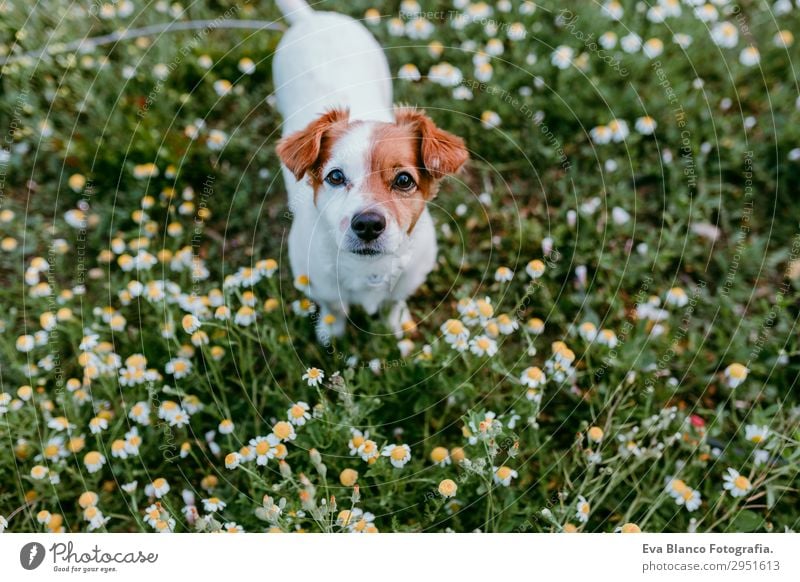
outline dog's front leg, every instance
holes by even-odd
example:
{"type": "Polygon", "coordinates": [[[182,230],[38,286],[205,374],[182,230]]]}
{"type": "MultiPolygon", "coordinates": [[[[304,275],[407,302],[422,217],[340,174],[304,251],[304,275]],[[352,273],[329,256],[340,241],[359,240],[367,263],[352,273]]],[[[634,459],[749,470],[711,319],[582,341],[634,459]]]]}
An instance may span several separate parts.
{"type": "Polygon", "coordinates": [[[344,333],[348,310],[346,305],[334,305],[326,303],[320,303],[320,308],[319,317],[316,323],[315,329],[318,342],[324,345],[328,345],[333,337],[341,337],[344,333]]]}

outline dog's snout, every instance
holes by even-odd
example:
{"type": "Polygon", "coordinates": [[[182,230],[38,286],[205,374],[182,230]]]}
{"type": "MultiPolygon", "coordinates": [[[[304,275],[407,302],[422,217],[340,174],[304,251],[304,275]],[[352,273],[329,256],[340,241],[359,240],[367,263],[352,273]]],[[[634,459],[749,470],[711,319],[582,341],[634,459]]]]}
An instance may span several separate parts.
{"type": "Polygon", "coordinates": [[[379,237],[386,227],[386,220],[384,216],[378,212],[366,211],[355,215],[351,221],[351,229],[360,239],[366,242],[372,241],[379,237]]]}

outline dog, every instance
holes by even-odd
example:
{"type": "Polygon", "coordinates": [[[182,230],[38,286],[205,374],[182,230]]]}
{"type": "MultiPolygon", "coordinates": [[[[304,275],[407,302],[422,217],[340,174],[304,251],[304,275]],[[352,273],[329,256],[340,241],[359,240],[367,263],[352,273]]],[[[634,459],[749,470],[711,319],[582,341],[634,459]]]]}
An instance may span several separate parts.
{"type": "Polygon", "coordinates": [[[272,65],[277,107],[283,118],[282,137],[277,146],[293,219],[288,241],[288,252],[295,285],[319,305],[315,331],[321,343],[342,335],[351,305],[360,305],[370,316],[389,305],[388,325],[398,338],[413,324],[406,302],[436,265],[437,249],[434,224],[426,204],[435,197],[442,177],[457,172],[469,159],[463,139],[437,127],[423,110],[393,106],[391,74],[382,48],[362,24],[342,14],[314,10],[303,0],[276,0],[290,27],[277,46],[272,65]]]}

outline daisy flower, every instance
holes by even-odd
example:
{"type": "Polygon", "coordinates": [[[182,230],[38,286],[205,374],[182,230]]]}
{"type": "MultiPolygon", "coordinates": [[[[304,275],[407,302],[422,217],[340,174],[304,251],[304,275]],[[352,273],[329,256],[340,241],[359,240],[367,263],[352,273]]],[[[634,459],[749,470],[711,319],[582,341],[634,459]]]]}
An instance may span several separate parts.
{"type": "Polygon", "coordinates": [[[238,68],[242,73],[247,75],[251,75],[255,72],[256,68],[254,61],[249,58],[245,57],[240,59],[238,63],[238,68]]]}
{"type": "Polygon", "coordinates": [[[476,336],[476,337],[469,341],[470,350],[474,355],[481,356],[487,355],[491,357],[496,354],[498,349],[497,344],[493,339],[485,335],[476,336]]]}
{"type": "Polygon", "coordinates": [[[363,433],[357,429],[351,428],[351,437],[348,443],[349,452],[351,456],[358,454],[358,449],[365,441],[368,437],[370,433],[363,433]]]}
{"type": "Polygon", "coordinates": [[[374,8],[370,8],[366,10],[364,16],[364,20],[369,24],[374,26],[380,23],[381,16],[380,11],[374,8]]]}
{"type": "Polygon", "coordinates": [[[105,457],[97,451],[91,451],[86,454],[83,459],[85,465],[89,473],[95,473],[101,470],[106,461],[105,457]]]}
{"type": "Polygon", "coordinates": [[[358,508],[352,510],[353,517],[350,519],[351,523],[349,529],[353,533],[377,533],[378,531],[374,523],[375,515],[369,512],[364,512],[358,508]]]}
{"type": "Polygon", "coordinates": [[[618,340],[615,334],[612,330],[602,329],[597,335],[597,342],[601,345],[603,345],[613,349],[618,344],[618,340]]]}
{"type": "Polygon", "coordinates": [[[734,498],[743,497],[751,491],[753,487],[749,479],[741,474],[733,468],[727,468],[727,474],[723,475],[724,482],[723,486],[725,490],[729,491],[734,498]]]}
{"type": "Polygon", "coordinates": [[[526,324],[526,329],[531,333],[535,335],[541,335],[544,331],[544,323],[541,319],[537,318],[530,318],[526,324]]]}
{"type": "Polygon", "coordinates": [[[356,470],[349,468],[345,468],[340,474],[339,479],[341,484],[346,487],[353,487],[357,482],[359,474],[356,470]]]}
{"type": "Polygon", "coordinates": [[[180,379],[188,376],[192,369],[192,363],[187,359],[182,357],[170,359],[165,366],[165,372],[172,375],[177,379],[180,379]]]}
{"type": "Polygon", "coordinates": [[[295,439],[296,437],[294,426],[288,422],[281,421],[276,423],[273,427],[273,433],[281,441],[290,441],[295,439]]]}
{"type": "Polygon", "coordinates": [[[419,70],[415,65],[411,63],[407,63],[401,67],[398,73],[398,78],[402,80],[410,81],[415,82],[421,80],[421,74],[419,70]]]}
{"type": "Polygon", "coordinates": [[[220,79],[222,80],[215,81],[213,85],[214,90],[219,97],[225,96],[231,92],[232,88],[232,84],[228,80],[220,79]]]}
{"type": "Polygon", "coordinates": [[[656,129],[657,125],[655,121],[652,117],[648,116],[644,116],[637,119],[635,123],[635,127],[638,132],[642,135],[652,135],[656,129]]]}
{"type": "Polygon", "coordinates": [[[614,20],[620,20],[624,14],[624,10],[621,4],[615,0],[604,3],[602,9],[603,13],[614,20]]]}
{"type": "Polygon", "coordinates": [[[444,62],[435,65],[430,68],[428,74],[428,79],[434,83],[446,87],[456,87],[460,85],[463,79],[463,74],[459,69],[448,63],[444,62]]]}
{"type": "Polygon", "coordinates": [[[260,436],[250,440],[249,444],[255,452],[256,465],[263,466],[267,465],[268,461],[276,456],[276,448],[280,441],[277,436],[273,434],[270,434],[265,437],[260,436]]]}
{"type": "Polygon", "coordinates": [[[583,496],[579,496],[576,505],[576,509],[575,518],[582,523],[585,524],[588,520],[591,508],[589,503],[587,501],[583,496]]]}
{"type": "Polygon", "coordinates": [[[724,370],[724,376],[726,379],[729,387],[733,388],[737,388],[740,384],[744,382],[748,375],[749,371],[747,367],[739,363],[732,363],[724,370]]]}
{"type": "Polygon", "coordinates": [[[683,480],[677,478],[671,477],[667,477],[665,480],[665,492],[674,498],[681,497],[686,490],[689,489],[683,480]]]}
{"type": "Polygon", "coordinates": [[[595,443],[599,443],[603,440],[604,434],[603,430],[597,426],[593,426],[588,429],[587,433],[587,437],[590,441],[595,443]]]}
{"type": "Polygon", "coordinates": [[[89,523],[87,530],[89,531],[93,531],[101,528],[108,522],[110,518],[105,517],[101,511],[96,506],[89,506],[83,510],[83,519],[89,523]]]}
{"type": "Polygon", "coordinates": [[[739,56],[739,60],[741,64],[748,67],[757,65],[760,61],[760,54],[758,49],[753,46],[745,48],[741,51],[739,56]]]}
{"type": "Polygon", "coordinates": [[[610,143],[612,139],[613,135],[612,131],[608,126],[604,125],[599,125],[601,126],[596,126],[590,130],[589,134],[593,142],[599,145],[604,145],[610,143]]]}
{"type": "Polygon", "coordinates": [[[320,385],[324,379],[325,375],[323,371],[315,367],[312,367],[307,369],[305,374],[302,377],[302,379],[307,381],[308,386],[312,387],[316,387],[320,385]]]}
{"type": "Polygon", "coordinates": [[[629,133],[629,129],[627,124],[624,120],[618,119],[613,119],[608,123],[608,127],[612,133],[612,140],[617,143],[624,141],[628,137],[629,133]]]}
{"type": "Polygon", "coordinates": [[[287,414],[290,422],[296,426],[303,426],[311,417],[309,412],[310,408],[308,404],[302,401],[299,401],[294,404],[288,409],[287,414]]]}
{"type": "Polygon", "coordinates": [[[510,486],[512,479],[517,478],[519,473],[507,466],[504,465],[499,467],[493,467],[494,474],[493,475],[493,479],[495,484],[507,487],[510,486]]]}
{"type": "Polygon", "coordinates": [[[242,461],[243,461],[243,457],[237,452],[232,452],[225,456],[224,462],[227,469],[232,470],[238,468],[242,461]]]}
{"type": "Polygon", "coordinates": [[[570,47],[563,45],[559,45],[551,55],[551,63],[557,68],[563,70],[568,69],[571,65],[575,55],[575,51],[570,47]]]}
{"type": "Polygon", "coordinates": [[[518,41],[523,40],[526,36],[527,32],[524,25],[519,22],[514,22],[509,25],[506,31],[507,36],[509,40],[514,41],[518,41]]]}
{"type": "Polygon", "coordinates": [[[220,130],[214,129],[209,132],[206,142],[206,144],[210,150],[215,151],[219,151],[223,149],[227,143],[229,138],[227,134],[220,130]]]}
{"type": "Polygon", "coordinates": [[[170,487],[166,479],[162,478],[156,478],[152,483],[148,484],[145,488],[145,494],[149,497],[163,498],[169,491],[170,487]]]}
{"type": "Polygon", "coordinates": [[[651,38],[646,41],[642,47],[642,51],[647,57],[652,59],[657,57],[661,55],[663,51],[664,46],[663,41],[657,38],[651,38]]]}
{"type": "Polygon", "coordinates": [[[440,482],[438,487],[438,491],[442,497],[447,498],[451,498],[455,497],[458,488],[456,483],[451,479],[445,479],[440,482]]]}
{"type": "Polygon", "coordinates": [[[221,511],[226,507],[226,503],[217,497],[210,497],[202,500],[205,511],[211,513],[221,511]]]}
{"type": "Polygon", "coordinates": [[[627,53],[634,53],[638,51],[642,46],[642,42],[641,38],[637,33],[632,32],[625,36],[620,39],[620,45],[623,50],[627,53]]]}
{"type": "Polygon", "coordinates": [[[411,452],[410,447],[406,444],[398,445],[392,444],[383,448],[381,455],[389,458],[392,465],[397,468],[402,468],[411,460],[411,452]]]}
{"type": "Polygon", "coordinates": [[[16,348],[19,352],[26,353],[32,351],[35,346],[35,341],[33,335],[22,335],[17,338],[16,343],[16,348]]]}
{"type": "Polygon", "coordinates": [[[704,5],[698,6],[694,9],[694,14],[700,21],[705,22],[715,22],[718,18],[719,14],[716,8],[710,3],[705,3],[704,5]]]}
{"type": "Polygon", "coordinates": [[[218,429],[220,433],[225,435],[232,434],[235,428],[233,421],[229,419],[224,419],[218,424],[218,429]]]}
{"type": "Polygon", "coordinates": [[[134,177],[138,179],[143,179],[157,177],[160,171],[158,167],[153,163],[146,163],[144,164],[138,164],[134,166],[133,173],[134,177]]]}
{"type": "Polygon", "coordinates": [[[700,493],[694,489],[686,487],[680,495],[675,497],[675,501],[678,506],[682,505],[686,507],[687,511],[692,512],[696,510],[700,507],[702,500],[700,493]]]}
{"type": "Polygon", "coordinates": [[[763,444],[769,436],[770,432],[769,428],[766,426],[759,426],[751,424],[745,427],[745,437],[747,441],[757,445],[763,444]]]}
{"type": "Polygon", "coordinates": [[[452,345],[460,340],[465,341],[469,336],[469,331],[461,321],[457,319],[448,319],[440,328],[440,329],[444,336],[445,342],[452,345]]]}
{"type": "Polygon", "coordinates": [[[504,266],[500,266],[496,271],[495,276],[495,280],[499,282],[510,282],[514,276],[514,272],[509,268],[504,266]]]}
{"type": "Polygon", "coordinates": [[[596,338],[597,334],[597,329],[593,322],[584,322],[579,326],[578,331],[579,335],[586,341],[591,342],[596,338]]]}
{"type": "Polygon", "coordinates": [[[430,454],[430,459],[436,466],[444,467],[450,464],[451,460],[449,452],[447,448],[439,446],[433,449],[430,454]]]}
{"type": "Polygon", "coordinates": [[[525,369],[520,376],[520,381],[522,385],[528,388],[537,388],[546,382],[546,376],[539,367],[533,366],[525,369]]]}
{"type": "Polygon", "coordinates": [[[738,39],[739,39],[737,27],[733,24],[729,22],[720,22],[713,27],[711,31],[712,40],[719,46],[723,48],[734,48],[738,43],[738,39]]]}
{"type": "Polygon", "coordinates": [[[417,17],[408,22],[405,27],[405,31],[408,38],[416,40],[427,40],[431,35],[435,29],[434,25],[428,20],[421,17],[417,17]]]}
{"type": "Polygon", "coordinates": [[[237,312],[234,318],[234,322],[238,325],[246,327],[254,323],[256,319],[256,314],[255,310],[251,307],[245,305],[240,308],[237,312]]]}
{"type": "Polygon", "coordinates": [[[475,77],[479,82],[486,83],[492,79],[493,73],[493,69],[492,65],[488,62],[481,62],[476,66],[475,71],[475,77]]]}
{"type": "Polygon", "coordinates": [[[37,513],[36,518],[37,522],[45,525],[50,522],[52,516],[50,512],[46,510],[42,510],[37,513]]]}
{"type": "Polygon", "coordinates": [[[479,299],[475,301],[475,307],[477,311],[478,319],[481,323],[484,323],[493,317],[494,313],[494,308],[491,303],[491,300],[488,296],[483,299],[479,299]]]}
{"type": "Polygon", "coordinates": [[[93,434],[100,434],[104,430],[108,429],[108,422],[106,418],[102,417],[95,417],[90,420],[89,425],[90,432],[93,434]]]}
{"type": "Polygon", "coordinates": [[[675,33],[672,38],[673,42],[683,49],[687,49],[692,43],[693,39],[690,35],[682,33],[675,33]]]}
{"type": "Polygon", "coordinates": [[[598,39],[598,43],[606,50],[610,50],[616,47],[618,40],[617,34],[611,31],[607,31],[601,35],[598,39]]]}
{"type": "Polygon", "coordinates": [[[483,128],[488,129],[493,129],[501,125],[502,120],[498,113],[490,110],[485,110],[481,115],[481,123],[483,128]]]}
{"type": "Polygon", "coordinates": [[[371,464],[375,462],[380,455],[377,443],[371,439],[367,439],[358,446],[357,453],[362,459],[365,462],[371,464]]]}
{"type": "Polygon", "coordinates": [[[787,48],[794,43],[794,37],[792,33],[788,30],[782,30],[774,35],[773,40],[774,45],[779,48],[787,48]]]}
{"type": "Polygon", "coordinates": [[[48,476],[48,472],[47,468],[42,465],[36,465],[31,468],[30,474],[31,478],[37,480],[41,480],[48,476]]]}
{"type": "Polygon", "coordinates": [[[682,288],[678,287],[672,287],[667,293],[665,299],[665,304],[679,307],[683,307],[687,305],[689,301],[689,299],[686,293],[682,288]]]}

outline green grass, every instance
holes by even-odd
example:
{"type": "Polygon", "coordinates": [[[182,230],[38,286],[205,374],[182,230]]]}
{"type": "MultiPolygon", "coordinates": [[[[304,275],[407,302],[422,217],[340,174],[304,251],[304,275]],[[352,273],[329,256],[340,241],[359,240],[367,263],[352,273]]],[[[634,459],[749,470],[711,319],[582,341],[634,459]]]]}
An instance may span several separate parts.
{"type": "MultiPolygon", "coordinates": [[[[0,478],[0,511],[10,531],[87,530],[95,506],[108,520],[98,531],[153,531],[145,510],[160,502],[152,521],[179,531],[213,530],[235,521],[247,531],[333,531],[368,529],[368,513],[379,531],[612,531],[630,522],[647,531],[781,531],[798,528],[798,307],[800,279],[796,156],[800,127],[795,74],[797,46],[777,47],[773,38],[780,29],[800,35],[797,10],[775,18],[760,3],[742,2],[741,13],[719,14],[739,30],[735,48],[719,48],[688,6],[665,24],[652,23],[628,1],[620,23],[590,4],[569,3],[577,18],[569,29],[556,23],[561,4],[547,1],[529,15],[513,0],[511,13],[493,10],[504,52],[491,59],[492,77],[481,87],[472,59],[490,37],[480,22],[457,30],[451,18],[436,18],[430,39],[416,40],[388,34],[400,3],[383,4],[381,24],[368,26],[386,49],[393,72],[412,62],[424,76],[419,82],[395,80],[395,101],[422,106],[443,127],[465,138],[473,158],[464,174],[445,183],[433,207],[440,248],[437,268],[409,304],[417,324],[406,355],[381,321],[355,309],[347,335],[327,348],[314,341],[312,316],[299,316],[285,247],[290,221],[274,147],[281,123],[271,104],[270,60],[280,32],[233,30],[175,32],[98,47],[86,54],[57,53],[38,60],[25,53],[118,29],[170,22],[175,16],[153,8],[108,20],[81,13],[70,3],[6,3],[0,25],[0,46],[9,58],[1,75],[0,122],[10,154],[0,160],[0,325],[0,478]],[[458,315],[458,301],[486,298],[520,328],[497,338],[498,352],[491,357],[458,352],[445,343],[439,326],[458,315]],[[223,285],[226,277],[269,257],[278,269],[254,285],[256,322],[248,327],[200,314],[208,345],[194,346],[181,324],[191,296],[211,303],[218,288],[235,316],[249,289],[223,285]],[[312,417],[285,446],[286,459],[225,468],[225,456],[272,430],[298,400],[309,403],[312,417]],[[663,40],[663,55],[608,49],[628,73],[623,76],[581,39],[609,31],[663,40]],[[377,446],[408,444],[412,460],[397,469],[384,456],[369,464],[348,450],[353,428],[368,433],[377,446]],[[93,361],[125,360],[142,353],[152,378],[134,386],[121,385],[118,366],[94,370],[93,361]],[[442,60],[458,68],[474,96],[465,101],[424,75],[442,60]],[[174,296],[163,302],[128,296],[133,282],[174,282],[174,296]],[[589,131],[614,119],[626,120],[631,134],[620,143],[596,144],[589,131]],[[691,512],[664,490],[669,477],[679,478],[702,499],[691,512]],[[547,366],[558,340],[574,354],[573,371],[561,380],[547,366]],[[125,271],[118,259],[139,245],[157,259],[150,270],[125,271]],[[529,399],[519,377],[531,365],[546,371],[539,401],[529,399]],[[730,467],[749,479],[751,490],[737,498],[722,488],[730,467]],[[191,414],[186,426],[172,426],[155,412],[170,401],[191,414]],[[585,339],[578,331],[584,322],[614,332],[616,347],[585,339]],[[120,459],[111,452],[134,426],[142,440],[137,452],[120,459]],[[575,49],[573,65],[559,70],[550,60],[560,44],[575,49]],[[734,362],[747,366],[747,380],[731,388],[724,372],[734,362]],[[193,366],[184,378],[167,372],[167,363],[183,353],[193,366]],[[738,53],[752,42],[760,51],[760,65],[744,66],[738,53]],[[301,377],[310,366],[325,370],[322,385],[311,388],[301,377]],[[20,352],[18,338],[45,328],[32,352],[20,352]],[[634,122],[647,114],[658,123],[654,135],[640,135],[634,122]],[[195,281],[181,252],[184,258],[201,257],[208,274],[195,281]],[[145,425],[128,417],[141,400],[153,408],[145,425]],[[524,268],[533,258],[545,262],[544,276],[532,282],[524,268]],[[106,458],[101,470],[89,473],[84,456],[94,450],[106,458]],[[162,477],[171,489],[159,501],[145,486],[162,477]],[[669,288],[684,289],[687,305],[664,305],[669,288]],[[493,466],[517,471],[509,487],[495,481],[493,466]],[[440,468],[429,457],[441,446],[457,461],[440,468]],[[748,426],[768,428],[767,440],[756,444],[746,436],[748,426]],[[229,137],[221,151],[208,146],[211,129],[229,137]],[[154,163],[159,175],[137,179],[135,166],[154,163]],[[508,40],[508,23],[523,23],[525,39],[508,40]],[[221,79],[234,83],[233,93],[220,98],[213,87],[221,79]],[[217,512],[205,511],[202,500],[214,496],[227,504],[217,512]],[[638,308],[659,297],[665,318],[638,308]],[[200,519],[187,519],[185,490],[191,493],[200,519]],[[458,485],[454,499],[438,493],[445,478],[458,485]],[[585,524],[575,516],[581,496],[591,505],[585,524]],[[501,265],[516,272],[511,283],[494,280],[501,265]],[[198,119],[206,124],[195,141],[184,130],[198,119]],[[676,32],[693,37],[686,51],[671,40],[676,32]],[[91,333],[103,344],[81,351],[81,339],[91,333]],[[526,323],[535,316],[544,322],[543,334],[533,334],[526,323]],[[40,316],[68,309],[51,328],[40,316]],[[255,61],[253,75],[237,69],[242,57],[255,61]],[[485,111],[499,115],[499,127],[484,127],[485,111]],[[108,427],[93,435],[89,422],[105,417],[108,427]],[[75,427],[61,432],[52,421],[61,416],[75,427]],[[589,441],[589,427],[602,428],[602,442],[589,441]],[[223,418],[235,423],[231,435],[219,432],[223,418]],[[427,46],[435,39],[445,47],[437,58],[427,46]],[[626,210],[630,220],[613,220],[615,207],[626,210]],[[169,67],[159,82],[158,63],[169,67]]],[[[177,19],[276,19],[273,5],[206,1],[193,4],[177,19]]],[[[322,3],[361,18],[371,4],[360,1],[322,3]]],[[[445,4],[425,1],[423,10],[447,11],[445,4]]],[[[470,323],[471,338],[484,332],[470,323]]]]}

